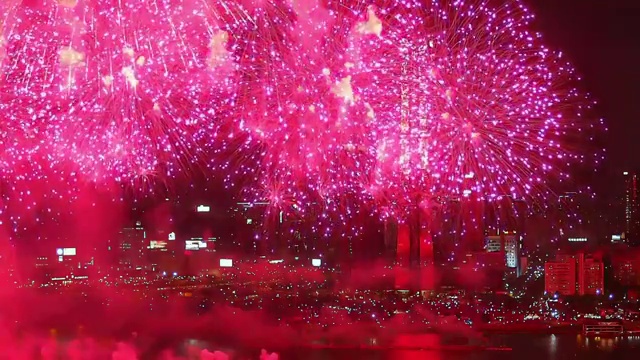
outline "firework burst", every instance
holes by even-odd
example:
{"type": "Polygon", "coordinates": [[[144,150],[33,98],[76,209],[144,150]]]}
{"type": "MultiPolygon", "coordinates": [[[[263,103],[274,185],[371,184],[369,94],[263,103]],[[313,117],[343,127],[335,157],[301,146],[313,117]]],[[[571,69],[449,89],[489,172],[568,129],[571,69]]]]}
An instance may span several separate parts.
{"type": "Polygon", "coordinates": [[[540,35],[531,30],[533,16],[518,0],[495,5],[491,1],[451,2],[402,0],[369,4],[362,1],[306,2],[304,6],[253,2],[255,28],[242,46],[246,55],[240,65],[246,72],[241,86],[239,128],[245,135],[240,146],[252,161],[239,167],[267,189],[278,189],[278,195],[306,204],[317,198],[335,206],[348,197],[355,197],[359,203],[372,203],[386,215],[402,218],[403,209],[415,207],[431,208],[433,202],[468,197],[486,201],[502,196],[536,201],[549,195],[556,181],[567,181],[571,166],[585,161],[580,141],[590,140],[597,123],[586,119],[593,103],[576,89],[577,74],[561,54],[545,48],[540,35]]]}
{"type": "Polygon", "coordinates": [[[418,204],[425,199],[473,197],[489,201],[502,195],[535,201],[550,195],[552,182],[568,180],[571,166],[585,161],[582,147],[576,146],[589,140],[598,124],[585,118],[593,103],[574,87],[577,79],[574,70],[560,53],[552,52],[543,45],[540,34],[531,31],[532,15],[519,1],[511,1],[494,8],[490,2],[433,2],[427,6],[406,1],[392,9],[369,7],[367,17],[353,38],[352,49],[360,61],[354,61],[359,74],[366,74],[363,80],[354,78],[354,85],[375,79],[371,85],[358,88],[376,113],[377,164],[371,173],[373,195],[389,205],[418,204]]]}
{"type": "Polygon", "coordinates": [[[11,117],[26,124],[33,115],[39,127],[45,127],[48,148],[52,162],[67,165],[91,181],[111,180],[124,181],[138,177],[174,177],[204,156],[202,150],[214,128],[213,124],[221,108],[233,101],[233,65],[227,52],[227,34],[219,30],[204,2],[164,0],[127,1],[89,0],[45,0],[33,6],[19,5],[13,8],[4,25],[6,52],[3,70],[3,93],[12,99],[3,103],[26,114],[14,113],[11,117]]]}

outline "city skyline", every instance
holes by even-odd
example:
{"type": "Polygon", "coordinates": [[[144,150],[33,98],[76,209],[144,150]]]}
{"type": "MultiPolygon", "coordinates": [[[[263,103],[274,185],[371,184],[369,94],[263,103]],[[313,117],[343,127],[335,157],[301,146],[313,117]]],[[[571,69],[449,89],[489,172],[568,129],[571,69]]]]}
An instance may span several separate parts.
{"type": "Polygon", "coordinates": [[[0,298],[0,355],[16,359],[220,360],[371,359],[580,359],[637,358],[640,345],[640,155],[640,41],[640,0],[0,0],[0,298]]]}

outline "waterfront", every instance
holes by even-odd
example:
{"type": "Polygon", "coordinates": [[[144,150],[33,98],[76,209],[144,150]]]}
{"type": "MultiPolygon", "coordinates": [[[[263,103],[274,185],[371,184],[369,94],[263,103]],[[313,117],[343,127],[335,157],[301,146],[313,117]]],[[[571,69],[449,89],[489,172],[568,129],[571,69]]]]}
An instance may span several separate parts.
{"type": "Polygon", "coordinates": [[[299,350],[294,352],[282,351],[279,359],[294,360],[364,359],[377,360],[411,360],[418,359],[441,360],[504,360],[508,359],[529,360],[545,360],[590,359],[595,360],[614,359],[625,360],[638,359],[640,355],[640,337],[621,338],[617,339],[589,338],[574,334],[546,335],[514,334],[512,335],[500,335],[491,337],[492,341],[509,347],[512,351],[475,351],[471,352],[461,351],[419,351],[397,350],[380,351],[354,350],[299,350]]]}
{"type": "MultiPolygon", "coordinates": [[[[176,342],[170,339],[138,339],[128,343],[110,343],[88,339],[69,339],[56,341],[57,345],[47,340],[40,347],[31,342],[30,351],[24,352],[24,342],[21,351],[14,350],[12,354],[34,354],[28,358],[49,359],[109,359],[172,360],[181,359],[196,360],[200,359],[277,360],[345,360],[350,359],[387,360],[415,360],[419,359],[440,360],[505,360],[509,359],[528,360],[550,360],[583,359],[597,360],[612,359],[637,359],[640,354],[640,337],[614,338],[586,338],[580,335],[561,334],[553,335],[512,334],[508,335],[490,336],[493,343],[500,343],[511,350],[478,350],[470,347],[445,350],[412,350],[355,348],[349,349],[325,349],[293,347],[268,350],[277,352],[278,356],[268,356],[268,352],[256,347],[231,346],[190,339],[176,342]],[[219,351],[225,353],[225,357],[207,357],[202,353],[211,354],[219,351]]],[[[439,342],[438,336],[427,336],[433,341],[439,342]]],[[[12,350],[4,347],[5,354],[12,350]]]]}

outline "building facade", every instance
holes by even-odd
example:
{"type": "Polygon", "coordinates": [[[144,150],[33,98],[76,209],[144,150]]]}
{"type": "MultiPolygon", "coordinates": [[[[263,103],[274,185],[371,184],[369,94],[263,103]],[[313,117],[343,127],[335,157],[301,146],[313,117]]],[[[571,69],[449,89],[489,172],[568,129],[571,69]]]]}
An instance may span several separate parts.
{"type": "Polygon", "coordinates": [[[545,291],[550,294],[558,294],[568,296],[601,295],[604,290],[604,265],[601,259],[586,255],[583,252],[576,255],[558,255],[555,260],[546,262],[545,265],[545,291]]]}

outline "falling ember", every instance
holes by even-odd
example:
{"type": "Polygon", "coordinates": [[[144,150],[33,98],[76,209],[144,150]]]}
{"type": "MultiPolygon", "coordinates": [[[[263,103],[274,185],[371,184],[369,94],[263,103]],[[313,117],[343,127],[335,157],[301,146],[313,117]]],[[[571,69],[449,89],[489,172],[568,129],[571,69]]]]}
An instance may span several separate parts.
{"type": "Polygon", "coordinates": [[[209,47],[210,51],[209,56],[209,68],[215,68],[224,63],[230,56],[227,47],[229,35],[226,31],[218,30],[213,36],[210,43],[209,47]]]}
{"type": "Polygon", "coordinates": [[[139,82],[135,75],[135,72],[133,68],[129,66],[122,68],[122,74],[125,78],[127,82],[131,87],[135,89],[137,86],[139,82]]]}

